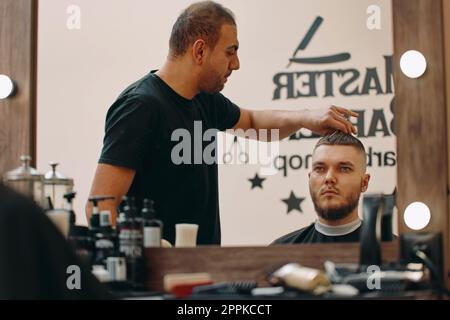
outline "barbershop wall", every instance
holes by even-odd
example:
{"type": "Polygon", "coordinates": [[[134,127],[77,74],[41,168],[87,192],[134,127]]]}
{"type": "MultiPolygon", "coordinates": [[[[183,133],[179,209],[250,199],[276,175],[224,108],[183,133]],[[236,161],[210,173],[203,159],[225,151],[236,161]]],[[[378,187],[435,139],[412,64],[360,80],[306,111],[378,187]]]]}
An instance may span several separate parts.
{"type": "MultiPolygon", "coordinates": [[[[393,37],[391,15],[391,1],[357,0],[267,0],[219,1],[232,10],[237,18],[241,69],[231,76],[223,93],[241,107],[255,109],[317,109],[334,104],[348,107],[360,113],[357,127],[368,152],[368,171],[372,176],[368,193],[392,193],[395,187],[396,155],[393,122],[393,86],[390,61],[393,53],[393,37]]],[[[85,224],[84,207],[101,148],[106,111],[121,91],[129,84],[162,64],[166,56],[171,28],[179,12],[193,1],[115,0],[41,0],[39,4],[37,166],[42,173],[49,170],[48,162],[54,160],[61,163],[59,170],[74,179],[78,194],[75,208],[79,222],[85,224]]],[[[276,174],[266,175],[257,164],[241,165],[237,156],[245,144],[240,140],[236,143],[229,139],[221,146],[222,151],[231,153],[234,163],[219,166],[223,245],[264,245],[282,235],[315,221],[313,205],[309,197],[307,173],[311,165],[309,156],[318,138],[310,138],[310,133],[303,129],[296,136],[281,142],[278,156],[272,159],[276,174]],[[256,174],[264,180],[257,186],[256,174]]]]}

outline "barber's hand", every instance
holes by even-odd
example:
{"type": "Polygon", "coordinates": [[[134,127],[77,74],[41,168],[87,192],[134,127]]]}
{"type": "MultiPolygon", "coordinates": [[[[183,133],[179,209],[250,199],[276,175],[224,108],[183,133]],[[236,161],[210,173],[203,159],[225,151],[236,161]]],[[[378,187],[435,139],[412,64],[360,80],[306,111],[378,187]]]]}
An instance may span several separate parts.
{"type": "Polygon", "coordinates": [[[356,134],[356,128],[347,120],[350,116],[357,117],[358,114],[350,110],[340,107],[335,106],[331,106],[323,110],[319,110],[315,111],[307,110],[305,112],[305,118],[302,126],[322,136],[338,130],[348,134],[356,134]]]}

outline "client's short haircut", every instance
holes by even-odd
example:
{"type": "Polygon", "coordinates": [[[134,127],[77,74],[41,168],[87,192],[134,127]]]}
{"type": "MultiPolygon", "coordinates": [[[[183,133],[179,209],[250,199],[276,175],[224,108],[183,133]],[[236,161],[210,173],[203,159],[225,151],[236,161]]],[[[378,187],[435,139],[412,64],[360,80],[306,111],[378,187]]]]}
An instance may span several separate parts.
{"type": "Polygon", "coordinates": [[[350,134],[347,134],[340,131],[336,131],[332,133],[327,135],[326,135],[319,140],[313,149],[315,150],[322,145],[332,145],[351,146],[357,149],[363,155],[365,161],[366,158],[366,153],[365,148],[361,141],[357,138],[350,134]]]}

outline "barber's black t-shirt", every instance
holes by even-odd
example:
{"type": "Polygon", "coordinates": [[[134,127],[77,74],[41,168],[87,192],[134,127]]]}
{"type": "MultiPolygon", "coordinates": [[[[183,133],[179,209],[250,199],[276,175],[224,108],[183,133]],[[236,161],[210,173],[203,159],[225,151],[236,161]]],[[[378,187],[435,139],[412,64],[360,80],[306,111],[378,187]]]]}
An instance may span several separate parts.
{"type": "Polygon", "coordinates": [[[323,234],[316,230],[315,223],[313,223],[307,227],[301,229],[288,234],[274,241],[272,244],[294,244],[317,243],[328,243],[351,242],[359,242],[361,226],[355,230],[347,234],[343,235],[335,236],[331,236],[323,234]]]}
{"type": "Polygon", "coordinates": [[[220,93],[214,94],[200,93],[191,100],[185,99],[173,90],[152,71],[147,75],[127,88],[112,105],[107,113],[103,148],[99,162],[134,169],[136,174],[128,195],[136,197],[138,204],[145,198],[154,199],[157,216],[164,224],[163,237],[173,244],[175,239],[175,223],[193,223],[199,225],[197,244],[220,244],[220,228],[217,161],[205,162],[201,156],[204,152],[215,157],[214,145],[216,141],[216,133],[211,138],[211,130],[202,138],[206,130],[211,129],[221,131],[231,128],[239,121],[240,109],[220,93]],[[172,158],[172,152],[175,156],[175,164],[172,158]],[[180,164],[180,156],[185,160],[180,164]]]}

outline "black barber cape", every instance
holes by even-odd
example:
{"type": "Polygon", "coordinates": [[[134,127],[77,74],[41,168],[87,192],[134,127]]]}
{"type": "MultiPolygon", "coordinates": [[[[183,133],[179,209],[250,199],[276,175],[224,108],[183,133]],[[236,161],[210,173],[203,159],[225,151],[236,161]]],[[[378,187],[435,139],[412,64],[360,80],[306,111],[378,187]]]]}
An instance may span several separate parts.
{"type": "Polygon", "coordinates": [[[240,109],[220,93],[214,94],[200,93],[191,100],[186,99],[178,94],[153,72],[152,72],[127,88],[117,99],[109,109],[106,118],[105,134],[99,163],[134,169],[136,173],[128,194],[136,199],[137,208],[141,207],[143,199],[149,198],[155,201],[156,217],[163,222],[163,237],[173,244],[175,240],[175,223],[191,223],[199,225],[197,243],[205,245],[212,244],[220,244],[220,226],[217,161],[205,161],[204,155],[216,157],[213,145],[216,141],[216,133],[233,127],[240,119],[240,109]]]}
{"type": "Polygon", "coordinates": [[[106,299],[111,297],[100,283],[94,277],[88,269],[81,265],[69,244],[41,209],[32,201],[0,184],[0,299],[106,299]],[[68,277],[67,268],[72,265],[80,266],[80,276],[81,289],[69,290],[67,284],[68,277]]]}
{"type": "MultiPolygon", "coordinates": [[[[325,234],[318,231],[316,227],[317,222],[306,227],[288,234],[274,241],[272,244],[294,244],[317,243],[326,243],[349,242],[359,242],[361,228],[362,224],[358,222],[358,225],[351,226],[348,230],[352,230],[349,233],[343,232],[340,230],[341,235],[335,235],[325,234]]],[[[345,229],[346,227],[342,228],[345,229]]]]}

